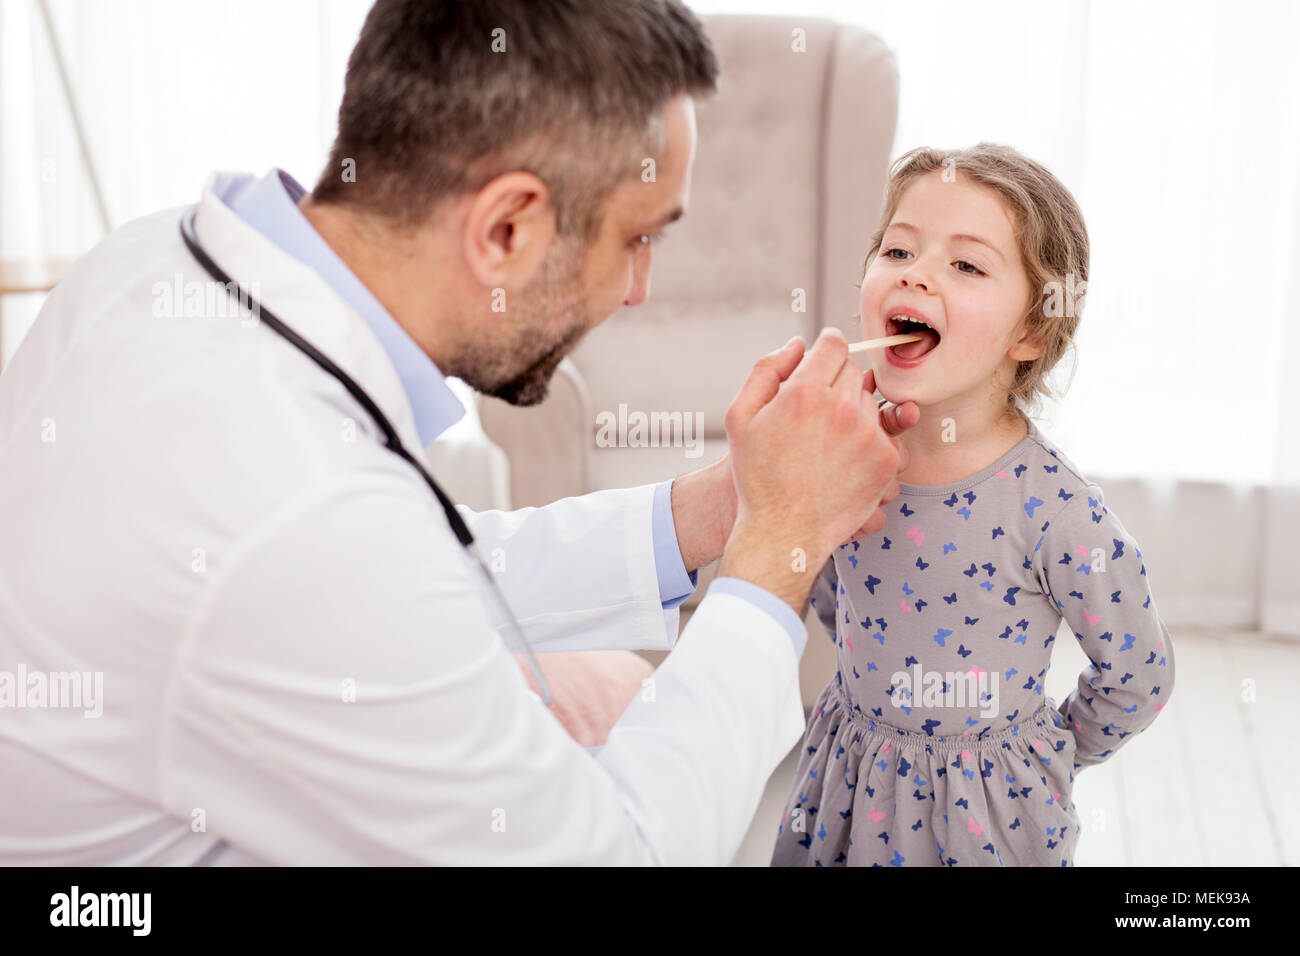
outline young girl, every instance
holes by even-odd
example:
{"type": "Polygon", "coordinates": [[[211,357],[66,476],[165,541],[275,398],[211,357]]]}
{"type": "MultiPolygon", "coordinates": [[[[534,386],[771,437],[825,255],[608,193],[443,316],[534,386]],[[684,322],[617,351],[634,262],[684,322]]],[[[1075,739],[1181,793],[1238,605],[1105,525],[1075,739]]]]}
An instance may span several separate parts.
{"type": "Polygon", "coordinates": [[[1072,865],[1081,825],[1071,797],[1075,770],[1101,762],[1153,721],[1173,690],[1174,662],[1172,640],[1157,611],[1138,544],[1104,503],[1103,494],[1025,414],[1074,335],[1088,272],[1088,238],[1074,198],[1047,169],[1007,147],[981,144],[962,151],[913,150],[894,162],[881,224],[868,255],[861,296],[862,333],[867,338],[919,330],[923,340],[871,353],[878,390],[890,402],[916,401],[922,419],[902,436],[911,456],[882,533],[839,547],[820,575],[811,601],[837,648],[837,670],[812,712],[772,859],[773,865],[1072,865]],[[1059,709],[1043,692],[1053,643],[1063,617],[1092,663],[1059,709]]]}

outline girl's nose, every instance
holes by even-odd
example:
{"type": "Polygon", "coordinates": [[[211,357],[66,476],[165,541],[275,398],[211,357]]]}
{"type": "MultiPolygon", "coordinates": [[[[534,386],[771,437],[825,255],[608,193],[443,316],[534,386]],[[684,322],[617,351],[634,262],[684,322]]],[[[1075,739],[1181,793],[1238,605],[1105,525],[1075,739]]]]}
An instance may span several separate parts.
{"type": "Polygon", "coordinates": [[[899,278],[899,283],[901,287],[910,287],[922,289],[928,292],[929,281],[922,272],[912,269],[902,274],[899,278]]]}
{"type": "Polygon", "coordinates": [[[928,292],[933,283],[929,273],[930,261],[928,257],[918,256],[909,263],[907,268],[902,271],[899,276],[900,287],[910,287],[922,289],[928,292]]]}

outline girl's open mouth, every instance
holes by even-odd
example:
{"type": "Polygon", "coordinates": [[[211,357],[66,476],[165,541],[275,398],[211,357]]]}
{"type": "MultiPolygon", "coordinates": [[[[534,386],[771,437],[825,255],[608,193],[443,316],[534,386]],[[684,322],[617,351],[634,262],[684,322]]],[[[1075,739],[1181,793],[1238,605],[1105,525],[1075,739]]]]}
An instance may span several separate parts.
{"type": "Polygon", "coordinates": [[[886,350],[888,359],[894,364],[904,367],[912,366],[938,346],[941,338],[937,332],[922,322],[902,316],[887,319],[886,326],[887,334],[921,334],[921,340],[893,346],[886,350]]]}

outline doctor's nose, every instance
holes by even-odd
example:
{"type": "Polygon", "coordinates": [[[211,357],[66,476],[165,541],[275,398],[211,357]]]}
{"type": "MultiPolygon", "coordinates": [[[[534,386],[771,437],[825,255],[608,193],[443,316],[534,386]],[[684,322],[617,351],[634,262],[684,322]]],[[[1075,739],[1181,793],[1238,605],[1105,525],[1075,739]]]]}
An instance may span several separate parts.
{"type": "Polygon", "coordinates": [[[634,254],[629,267],[630,273],[629,290],[624,303],[628,306],[635,306],[644,303],[648,298],[650,286],[650,280],[652,253],[649,243],[644,243],[634,254]]]}

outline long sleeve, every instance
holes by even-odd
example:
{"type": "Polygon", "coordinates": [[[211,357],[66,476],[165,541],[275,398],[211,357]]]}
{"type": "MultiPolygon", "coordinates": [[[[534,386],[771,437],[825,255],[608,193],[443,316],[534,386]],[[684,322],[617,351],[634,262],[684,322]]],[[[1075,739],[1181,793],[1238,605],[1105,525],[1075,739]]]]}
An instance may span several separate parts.
{"type": "MultiPolygon", "coordinates": [[[[656,561],[653,513],[657,485],[646,485],[627,489],[612,489],[564,499],[548,505],[515,510],[474,512],[462,505],[457,508],[475,536],[478,548],[530,643],[539,652],[598,650],[670,650],[675,644],[680,620],[677,604],[665,608],[656,561]]],[[[496,607],[490,609],[494,626],[505,636],[507,624],[496,607]]]]}
{"type": "Polygon", "coordinates": [[[1078,685],[1058,708],[1075,733],[1077,744],[1075,769],[1099,763],[1152,723],[1171,695],[1174,679],[1174,656],[1171,636],[1159,614],[1138,544],[1104,503],[1102,489],[1093,484],[1058,493],[1066,502],[1043,526],[1033,559],[1045,591],[1068,623],[1092,664],[1080,674],[1078,685]]]}
{"type": "Polygon", "coordinates": [[[699,605],[682,642],[618,721],[598,759],[587,754],[526,690],[524,678],[491,629],[477,576],[438,514],[404,478],[336,481],[291,502],[265,522],[226,563],[181,643],[167,692],[155,776],[166,811],[186,821],[201,806],[212,832],[274,864],[726,865],[743,838],[767,780],[803,729],[796,660],[784,629],[768,615],[736,596],[711,591],[699,605]],[[331,545],[347,540],[352,563],[338,562],[331,545]]]}
{"type": "Polygon", "coordinates": [[[689,571],[685,568],[677,536],[675,519],[671,508],[671,494],[672,480],[667,480],[656,485],[653,508],[653,534],[656,570],[658,577],[661,602],[666,610],[679,606],[693,593],[698,583],[698,569],[689,571]]]}
{"type": "Polygon", "coordinates": [[[818,616],[830,639],[834,642],[837,638],[836,619],[836,593],[839,586],[834,556],[832,555],[821,570],[812,590],[809,603],[818,616]]]}
{"type": "MultiPolygon", "coordinates": [[[[695,586],[695,575],[684,572],[674,526],[661,515],[670,482],[658,485],[608,490],[565,499],[540,508],[475,513],[460,505],[458,509],[476,537],[477,545],[531,645],[538,652],[622,649],[672,649],[677,636],[680,604],[695,586]],[[665,547],[663,537],[671,537],[671,546],[665,547]]],[[[801,655],[808,636],[801,620],[783,601],[747,582],[718,577],[716,589],[746,600],[778,623],[789,633],[796,658],[801,655]]],[[[492,607],[492,623],[507,640],[510,634],[499,608],[492,607]]]]}

